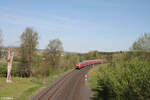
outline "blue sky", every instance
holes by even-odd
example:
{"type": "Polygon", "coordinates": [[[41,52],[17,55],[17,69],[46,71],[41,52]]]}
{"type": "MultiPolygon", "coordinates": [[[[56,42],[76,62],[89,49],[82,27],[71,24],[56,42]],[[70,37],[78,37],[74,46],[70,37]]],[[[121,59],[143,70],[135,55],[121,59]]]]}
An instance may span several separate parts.
{"type": "Polygon", "coordinates": [[[113,51],[128,50],[132,44],[139,36],[145,32],[150,32],[150,0],[0,0],[0,28],[2,29],[4,38],[4,45],[8,46],[13,45],[19,45],[20,41],[19,37],[25,29],[27,27],[31,27],[38,32],[40,37],[39,42],[40,42],[38,48],[46,48],[49,41],[53,39],[58,38],[63,42],[64,50],[74,52],[87,52],[92,50],[107,51],[113,51]]]}

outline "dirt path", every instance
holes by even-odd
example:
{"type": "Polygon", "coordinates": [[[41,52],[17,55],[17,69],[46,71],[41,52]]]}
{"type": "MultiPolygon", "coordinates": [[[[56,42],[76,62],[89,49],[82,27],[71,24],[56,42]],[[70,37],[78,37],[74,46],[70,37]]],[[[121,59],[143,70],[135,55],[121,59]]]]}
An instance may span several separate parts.
{"type": "Polygon", "coordinates": [[[63,76],[51,85],[39,93],[37,96],[33,97],[33,99],[31,100],[91,100],[90,98],[91,94],[90,90],[88,88],[88,79],[87,75],[86,75],[88,71],[91,68],[89,67],[85,67],[87,68],[83,68],[79,70],[74,70],[71,72],[63,76]]]}

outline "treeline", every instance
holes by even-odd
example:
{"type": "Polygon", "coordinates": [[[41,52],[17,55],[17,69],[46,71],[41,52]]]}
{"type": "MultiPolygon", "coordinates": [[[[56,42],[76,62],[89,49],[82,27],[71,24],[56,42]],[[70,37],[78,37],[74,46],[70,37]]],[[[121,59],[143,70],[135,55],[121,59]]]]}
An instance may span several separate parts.
{"type": "MultiPolygon", "coordinates": [[[[144,34],[136,41],[135,41],[130,49],[132,51],[122,53],[119,55],[118,59],[113,59],[111,63],[107,64],[107,66],[103,68],[104,67],[100,67],[97,79],[97,88],[95,89],[96,95],[95,93],[95,98],[99,100],[146,100],[150,99],[150,55],[150,34],[144,34]]],[[[117,53],[116,57],[118,55],[117,53]]]]}
{"type": "Polygon", "coordinates": [[[112,53],[101,53],[98,51],[91,51],[87,53],[70,53],[64,52],[63,43],[58,39],[50,40],[47,46],[44,50],[40,50],[37,48],[39,43],[39,37],[38,32],[29,27],[25,29],[25,30],[20,36],[20,46],[18,47],[4,47],[2,41],[3,40],[2,35],[2,31],[0,31],[0,77],[6,77],[7,73],[7,60],[6,62],[7,56],[7,52],[8,48],[12,48],[10,49],[15,52],[11,74],[12,76],[23,77],[46,77],[52,74],[56,73],[60,71],[66,71],[74,68],[76,63],[80,62],[84,60],[101,59],[103,59],[109,62],[112,60],[112,53]]]}
{"type": "Polygon", "coordinates": [[[0,31],[0,77],[6,77],[7,73],[7,52],[8,48],[12,48],[10,49],[15,52],[15,54],[12,69],[12,73],[11,71],[12,76],[23,77],[46,77],[50,75],[51,74],[56,73],[60,71],[66,71],[70,69],[73,69],[75,64],[80,61],[80,59],[79,55],[74,53],[74,54],[65,53],[63,47],[63,43],[58,39],[50,40],[45,50],[38,50],[39,38],[38,32],[35,31],[31,28],[29,27],[25,29],[25,31],[21,34],[20,38],[20,42],[21,42],[19,47],[12,47],[4,48],[4,46],[2,44],[2,31],[0,31]]]}

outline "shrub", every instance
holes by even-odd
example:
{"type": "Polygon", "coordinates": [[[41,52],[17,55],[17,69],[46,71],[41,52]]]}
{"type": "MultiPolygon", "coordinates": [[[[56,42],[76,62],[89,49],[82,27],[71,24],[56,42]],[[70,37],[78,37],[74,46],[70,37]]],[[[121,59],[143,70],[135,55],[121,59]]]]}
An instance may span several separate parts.
{"type": "Polygon", "coordinates": [[[99,72],[97,83],[98,84],[97,95],[100,100],[145,100],[149,98],[150,98],[150,63],[146,61],[141,57],[136,57],[136,58],[112,64],[110,64],[107,68],[107,69],[100,73],[99,72]]]}
{"type": "Polygon", "coordinates": [[[6,77],[7,73],[7,63],[1,62],[0,63],[0,77],[6,77]]]}
{"type": "MultiPolygon", "coordinates": [[[[6,77],[7,75],[7,63],[5,62],[1,62],[0,65],[0,77],[6,77]]],[[[18,67],[18,63],[14,62],[16,63],[13,63],[12,70],[11,71],[11,75],[14,76],[19,76],[19,73],[17,69],[18,67]]]]}

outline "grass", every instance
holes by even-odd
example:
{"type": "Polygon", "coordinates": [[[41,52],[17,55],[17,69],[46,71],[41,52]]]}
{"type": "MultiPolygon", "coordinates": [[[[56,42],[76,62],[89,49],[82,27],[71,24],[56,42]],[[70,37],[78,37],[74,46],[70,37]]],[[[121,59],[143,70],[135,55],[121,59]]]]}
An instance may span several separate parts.
{"type": "Polygon", "coordinates": [[[71,71],[70,69],[69,71],[65,72],[58,72],[46,78],[42,79],[33,78],[31,82],[31,79],[30,78],[26,78],[12,77],[13,82],[11,83],[6,83],[6,78],[2,77],[4,78],[0,78],[0,100],[2,99],[9,98],[7,99],[12,98],[16,100],[27,100],[31,99],[31,97],[37,93],[44,87],[49,85],[56,80],[61,76],[71,71]]]}
{"type": "Polygon", "coordinates": [[[20,100],[22,99],[18,99],[23,95],[24,95],[25,91],[27,91],[32,88],[35,87],[39,87],[39,84],[38,84],[31,82],[29,78],[20,78],[16,77],[11,79],[14,81],[11,83],[6,83],[6,78],[1,78],[0,81],[0,96],[1,98],[6,97],[11,97],[15,99],[16,100],[20,100]]]}

